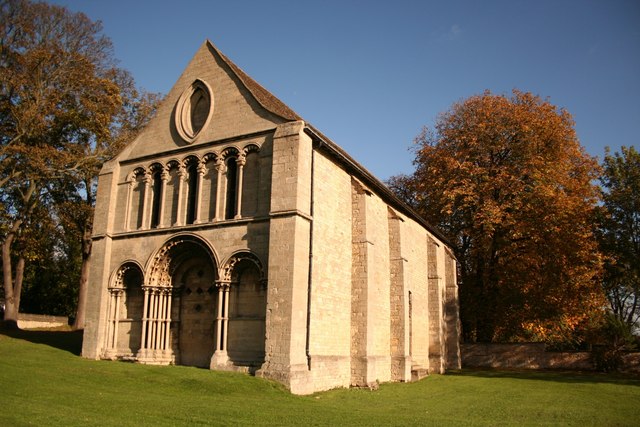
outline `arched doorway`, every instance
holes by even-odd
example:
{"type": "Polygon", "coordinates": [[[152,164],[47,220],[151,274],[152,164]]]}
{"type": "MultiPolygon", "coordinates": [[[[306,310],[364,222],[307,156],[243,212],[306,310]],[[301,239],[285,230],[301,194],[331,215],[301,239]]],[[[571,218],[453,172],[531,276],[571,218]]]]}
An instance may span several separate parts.
{"type": "Polygon", "coordinates": [[[155,256],[151,263],[147,280],[144,287],[144,301],[141,340],[141,348],[138,354],[138,360],[144,363],[175,363],[186,365],[204,367],[208,365],[214,349],[215,324],[217,301],[216,283],[217,271],[215,258],[209,247],[196,236],[187,235],[176,237],[167,242],[155,256]]]}
{"type": "Polygon", "coordinates": [[[139,349],[141,332],[143,293],[142,289],[143,279],[143,272],[135,262],[125,262],[116,272],[109,287],[109,297],[107,331],[104,358],[120,358],[125,359],[132,358],[139,349]]]}
{"type": "Polygon", "coordinates": [[[229,309],[228,353],[229,358],[234,364],[249,366],[260,365],[264,362],[265,346],[266,289],[265,282],[261,279],[259,269],[253,261],[243,260],[235,266],[230,290],[229,309]]]}
{"type": "Polygon", "coordinates": [[[259,368],[265,360],[265,326],[267,289],[264,270],[261,263],[257,257],[251,253],[243,252],[232,256],[221,270],[219,297],[223,303],[218,305],[217,327],[219,331],[216,352],[211,364],[212,369],[221,368],[226,370],[229,366],[246,368],[250,370],[259,368]]]}
{"type": "Polygon", "coordinates": [[[179,290],[179,312],[177,318],[179,318],[178,336],[179,364],[202,367],[208,367],[215,347],[215,334],[216,304],[217,290],[215,286],[216,271],[208,255],[203,250],[196,247],[184,247],[183,256],[178,256],[175,261],[176,269],[172,276],[172,285],[179,290]]]}

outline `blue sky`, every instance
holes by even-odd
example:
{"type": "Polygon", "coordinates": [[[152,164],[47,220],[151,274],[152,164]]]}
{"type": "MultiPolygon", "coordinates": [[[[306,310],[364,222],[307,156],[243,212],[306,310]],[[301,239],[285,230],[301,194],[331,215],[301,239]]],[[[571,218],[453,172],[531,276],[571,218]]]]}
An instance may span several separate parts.
{"type": "Polygon", "coordinates": [[[205,38],[210,40],[237,65],[349,153],[379,178],[413,171],[411,146],[423,126],[432,126],[439,113],[447,110],[453,103],[488,89],[495,93],[510,93],[512,89],[533,92],[572,113],[580,140],[590,154],[602,158],[605,145],[617,150],[622,144],[639,146],[640,122],[640,0],[435,1],[336,1],[236,0],[228,1],[184,0],[165,1],[121,0],[55,0],[50,3],[62,4],[103,23],[105,34],[112,39],[120,66],[129,70],[139,85],[149,91],[167,93],[205,38]]]}

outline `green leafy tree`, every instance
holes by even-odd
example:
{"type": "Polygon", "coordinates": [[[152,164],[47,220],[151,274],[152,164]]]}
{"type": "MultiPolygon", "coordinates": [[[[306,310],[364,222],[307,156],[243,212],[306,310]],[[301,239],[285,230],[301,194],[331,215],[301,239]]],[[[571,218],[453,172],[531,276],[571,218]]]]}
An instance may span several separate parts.
{"type": "Polygon", "coordinates": [[[623,146],[620,153],[611,154],[608,148],[603,163],[603,173],[600,180],[603,188],[603,209],[599,236],[602,250],[606,256],[605,271],[603,283],[612,313],[631,330],[639,326],[640,314],[640,153],[632,146],[627,148],[623,146]]]}
{"type": "Polygon", "coordinates": [[[573,339],[585,323],[600,313],[604,300],[597,282],[601,269],[601,260],[592,228],[598,192],[592,182],[598,175],[598,163],[585,153],[577,139],[569,113],[532,94],[514,91],[511,97],[486,93],[454,104],[449,111],[440,115],[433,129],[425,129],[416,139],[415,171],[413,175],[394,177],[389,186],[428,220],[441,228],[455,246],[460,266],[461,317],[465,339],[483,341],[539,340],[558,342],[573,339]]]}
{"type": "Polygon", "coordinates": [[[130,115],[146,97],[136,93],[129,74],[116,67],[110,40],[102,34],[101,23],[89,20],[83,13],[72,13],[62,7],[23,0],[2,0],[0,4],[0,216],[0,242],[2,250],[3,287],[5,296],[5,321],[16,324],[20,295],[29,250],[32,246],[27,231],[37,211],[43,208],[49,211],[54,222],[65,221],[59,193],[64,189],[73,189],[61,200],[74,201],[80,194],[87,208],[78,203],[73,214],[84,226],[81,235],[89,249],[83,249],[83,256],[90,254],[90,224],[94,180],[101,163],[113,153],[131,128],[130,115]]]}

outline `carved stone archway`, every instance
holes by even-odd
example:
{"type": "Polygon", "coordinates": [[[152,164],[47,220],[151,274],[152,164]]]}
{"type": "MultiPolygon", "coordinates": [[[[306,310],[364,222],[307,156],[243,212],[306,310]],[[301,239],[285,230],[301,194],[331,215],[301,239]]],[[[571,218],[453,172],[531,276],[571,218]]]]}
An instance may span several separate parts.
{"type": "Polygon", "coordinates": [[[107,329],[103,357],[110,359],[123,358],[131,358],[138,349],[140,338],[142,292],[143,274],[142,270],[138,264],[131,260],[122,264],[116,271],[111,280],[108,288],[109,300],[107,311],[107,329]]]}
{"type": "Polygon", "coordinates": [[[143,287],[144,299],[140,350],[137,357],[139,362],[154,364],[184,363],[196,366],[206,366],[214,348],[212,337],[215,333],[206,329],[212,327],[215,316],[215,285],[217,277],[217,263],[214,253],[204,241],[194,235],[181,235],[171,239],[154,255],[147,270],[147,279],[143,287]],[[191,286],[194,279],[198,282],[197,286],[191,286]],[[205,343],[207,335],[211,343],[205,343]],[[198,349],[194,349],[194,343],[198,343],[198,349]],[[201,296],[202,301],[195,301],[201,296]],[[212,318],[207,321],[206,316],[212,318]]]}
{"type": "Polygon", "coordinates": [[[255,254],[248,252],[240,252],[231,256],[224,264],[219,273],[218,290],[218,305],[216,349],[211,361],[211,369],[232,369],[249,370],[258,368],[264,360],[266,301],[266,275],[261,261],[255,254]]]}

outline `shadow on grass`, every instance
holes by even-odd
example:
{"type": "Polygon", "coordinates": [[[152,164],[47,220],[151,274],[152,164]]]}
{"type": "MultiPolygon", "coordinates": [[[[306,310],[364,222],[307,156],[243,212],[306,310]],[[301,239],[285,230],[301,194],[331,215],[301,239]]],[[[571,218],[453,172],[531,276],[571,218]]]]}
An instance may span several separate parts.
{"type": "Polygon", "coordinates": [[[0,334],[38,344],[42,344],[66,351],[78,356],[81,354],[83,335],[83,331],[53,330],[24,330],[4,327],[0,327],[0,334]]]}
{"type": "Polygon", "coordinates": [[[579,371],[553,370],[495,369],[471,368],[465,368],[459,371],[450,371],[447,375],[453,375],[469,377],[488,378],[507,378],[523,380],[549,381],[567,383],[607,383],[627,385],[640,386],[640,378],[637,374],[609,373],[579,371]]]}

